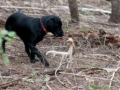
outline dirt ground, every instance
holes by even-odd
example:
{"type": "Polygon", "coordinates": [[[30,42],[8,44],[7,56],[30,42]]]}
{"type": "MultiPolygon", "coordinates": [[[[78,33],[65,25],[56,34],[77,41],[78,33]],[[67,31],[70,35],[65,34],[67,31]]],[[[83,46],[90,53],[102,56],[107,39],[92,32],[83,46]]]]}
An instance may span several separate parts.
{"type": "MultiPolygon", "coordinates": [[[[64,2],[62,2],[63,0],[27,0],[18,0],[20,1],[12,0],[4,0],[6,1],[1,0],[0,5],[6,7],[0,7],[0,26],[1,30],[4,29],[4,25],[6,20],[9,15],[16,11],[16,7],[30,7],[41,8],[43,9],[30,9],[22,8],[22,12],[34,17],[40,17],[44,15],[54,14],[58,15],[62,18],[63,24],[63,28],[65,35],[63,38],[57,38],[49,34],[45,36],[44,40],[37,44],[37,47],[39,50],[45,57],[49,62],[50,63],[50,67],[45,68],[40,62],[34,63],[36,64],[31,64],[29,59],[27,55],[24,50],[24,46],[22,42],[19,38],[20,37],[15,37],[15,41],[10,44],[6,44],[6,54],[9,56],[10,62],[9,64],[4,64],[4,63],[0,57],[0,73],[1,71],[0,80],[0,87],[4,87],[5,90],[119,90],[120,88],[120,72],[119,68],[120,54],[120,49],[113,45],[111,46],[100,44],[99,45],[95,44],[96,41],[92,38],[87,39],[87,40],[81,35],[81,31],[85,31],[86,32],[90,31],[97,32],[101,29],[108,33],[113,34],[119,37],[120,33],[120,25],[108,22],[109,16],[110,15],[98,12],[82,11],[80,9],[80,21],[79,25],[77,24],[70,24],[70,17],[69,10],[67,9],[61,9],[57,8],[56,10],[48,10],[51,8],[55,6],[67,6],[67,0],[64,0],[64,2]],[[69,62],[69,58],[64,59],[57,73],[57,75],[55,75],[55,70],[59,67],[61,60],[61,56],[58,56],[52,57],[52,55],[47,55],[46,57],[46,52],[50,50],[65,51],[69,50],[68,49],[66,40],[71,36],[74,40],[76,48],[76,52],[71,62],[69,62]],[[15,7],[10,8],[5,6],[12,6],[10,5],[15,6],[15,7]]],[[[81,2],[78,3],[79,7],[90,8],[98,8],[110,11],[111,3],[104,0],[77,0],[81,2]]]]}

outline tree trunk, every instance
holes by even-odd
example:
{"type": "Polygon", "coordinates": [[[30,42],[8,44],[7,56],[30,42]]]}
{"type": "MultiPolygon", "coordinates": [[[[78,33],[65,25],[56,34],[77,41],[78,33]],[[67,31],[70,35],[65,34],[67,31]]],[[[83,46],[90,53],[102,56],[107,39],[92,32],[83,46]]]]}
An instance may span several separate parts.
{"type": "Polygon", "coordinates": [[[71,20],[74,24],[74,22],[79,22],[79,15],[77,2],[76,0],[68,0],[70,10],[71,16],[71,20]]]}
{"type": "Polygon", "coordinates": [[[111,15],[109,21],[112,22],[116,23],[120,23],[120,0],[111,0],[112,8],[111,15]]]}

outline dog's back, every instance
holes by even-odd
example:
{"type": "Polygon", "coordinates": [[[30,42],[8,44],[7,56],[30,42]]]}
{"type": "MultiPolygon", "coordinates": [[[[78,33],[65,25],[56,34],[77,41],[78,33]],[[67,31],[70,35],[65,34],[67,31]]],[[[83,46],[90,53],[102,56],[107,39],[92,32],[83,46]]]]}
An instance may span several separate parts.
{"type": "Polygon", "coordinates": [[[20,13],[21,9],[18,9],[18,11],[9,16],[6,22],[5,29],[9,31],[14,30],[15,31],[19,29],[20,25],[22,26],[25,21],[29,20],[30,17],[22,13],[20,13]],[[23,21],[23,22],[22,23],[22,21],[23,21]],[[18,27],[18,25],[19,25],[19,26],[18,27]],[[17,29],[16,30],[16,28],[17,28],[17,29]]]}

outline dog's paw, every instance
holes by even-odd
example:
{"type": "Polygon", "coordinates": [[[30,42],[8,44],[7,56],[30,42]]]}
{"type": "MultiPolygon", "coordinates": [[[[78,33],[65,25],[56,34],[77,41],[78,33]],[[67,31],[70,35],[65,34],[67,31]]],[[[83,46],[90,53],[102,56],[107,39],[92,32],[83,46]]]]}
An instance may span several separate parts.
{"type": "Polygon", "coordinates": [[[39,61],[40,60],[34,59],[30,61],[32,62],[30,63],[35,63],[39,61]]]}
{"type": "Polygon", "coordinates": [[[49,62],[46,62],[45,65],[45,67],[49,67],[49,62]]]}
{"type": "Polygon", "coordinates": [[[42,64],[46,67],[50,66],[49,65],[49,62],[45,59],[40,61],[42,62],[42,64]]]}

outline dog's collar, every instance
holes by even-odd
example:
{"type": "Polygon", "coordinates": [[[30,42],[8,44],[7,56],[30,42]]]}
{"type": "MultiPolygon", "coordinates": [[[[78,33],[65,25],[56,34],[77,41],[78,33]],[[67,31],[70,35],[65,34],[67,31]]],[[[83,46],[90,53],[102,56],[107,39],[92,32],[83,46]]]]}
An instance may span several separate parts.
{"type": "Polygon", "coordinates": [[[45,33],[47,33],[48,32],[42,22],[42,19],[40,19],[40,23],[45,33]]]}

